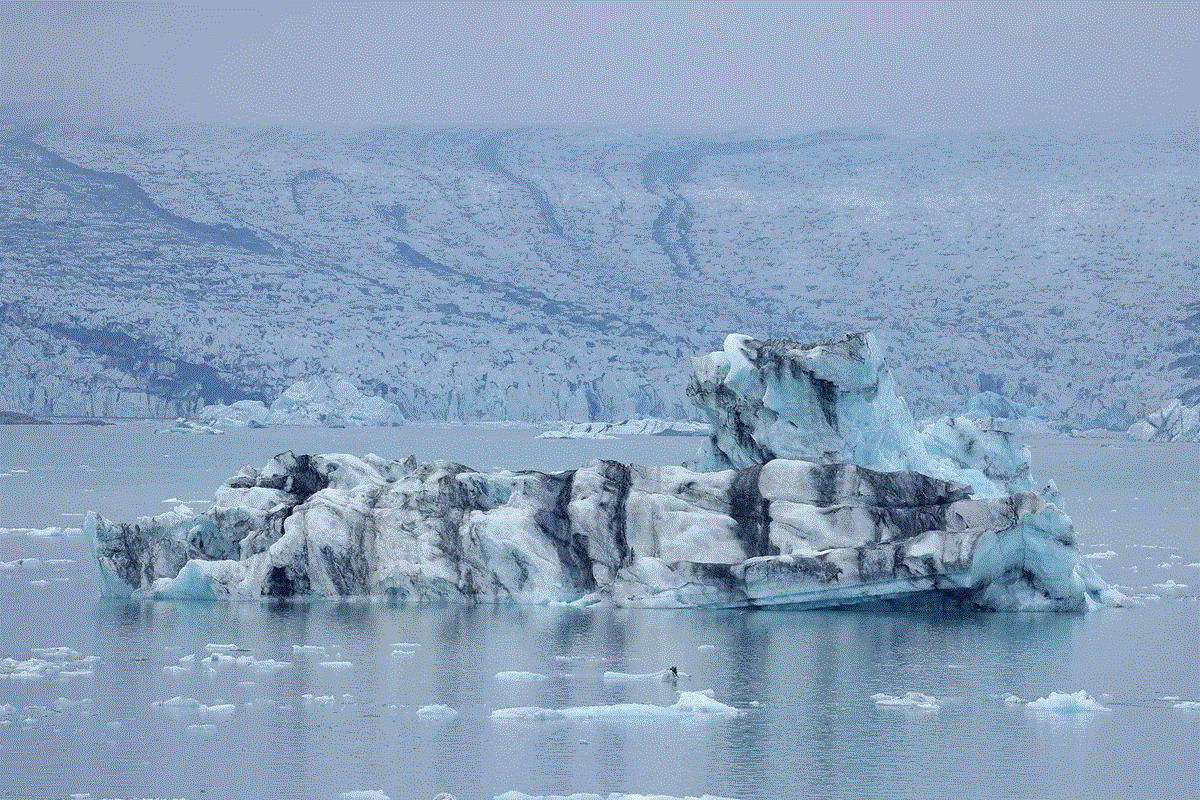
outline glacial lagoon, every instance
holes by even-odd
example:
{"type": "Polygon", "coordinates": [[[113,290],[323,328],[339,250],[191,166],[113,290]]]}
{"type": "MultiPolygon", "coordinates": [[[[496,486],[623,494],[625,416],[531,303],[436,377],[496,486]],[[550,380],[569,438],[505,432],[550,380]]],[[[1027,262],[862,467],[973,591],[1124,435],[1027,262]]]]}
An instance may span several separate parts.
{"type": "Polygon", "coordinates": [[[447,458],[476,467],[570,468],[598,457],[638,463],[678,463],[695,455],[698,438],[629,436],[612,440],[537,440],[535,428],[437,425],[373,429],[242,428],[219,436],[155,434],[161,423],[136,421],[107,427],[5,426],[0,433],[0,661],[0,760],[0,797],[336,798],[355,791],[426,800],[446,791],[460,800],[486,800],[513,791],[532,796],[625,793],[742,798],[977,797],[1183,797],[1200,795],[1200,709],[1177,707],[1200,701],[1200,446],[1046,437],[1031,441],[1035,479],[1056,481],[1090,563],[1143,606],[1076,614],[706,611],[587,609],[531,606],[397,607],[380,602],[201,603],[102,601],[88,545],[80,536],[44,536],[45,528],[77,527],[86,509],[123,521],[192,501],[202,509],[218,484],[245,464],[260,465],[282,450],[447,458]],[[1084,689],[1105,711],[1035,709],[1018,702],[1084,689]],[[681,692],[705,690],[737,713],[674,710],[681,692]],[[879,704],[871,695],[902,697],[909,691],[937,698],[936,708],[879,704]],[[605,680],[605,672],[648,676],[673,665],[682,675],[674,686],[657,678],[605,680]],[[515,707],[566,713],[497,715],[515,707]]]}

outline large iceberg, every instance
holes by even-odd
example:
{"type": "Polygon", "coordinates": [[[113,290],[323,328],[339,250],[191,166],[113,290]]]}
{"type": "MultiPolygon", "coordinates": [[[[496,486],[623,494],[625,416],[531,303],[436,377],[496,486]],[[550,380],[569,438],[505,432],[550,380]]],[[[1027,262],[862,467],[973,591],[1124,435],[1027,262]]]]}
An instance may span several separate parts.
{"type": "Polygon", "coordinates": [[[320,425],[334,427],[400,425],[406,420],[398,406],[379,397],[366,395],[343,376],[334,374],[298,381],[287,389],[268,407],[260,401],[242,400],[229,405],[217,404],[203,407],[198,413],[198,419],[210,426],[225,428],[238,427],[261,427],[278,424],[297,425],[320,425]]]}
{"type": "Polygon", "coordinates": [[[108,595],[168,598],[383,596],[398,601],[571,603],[585,605],[811,608],[940,604],[995,610],[1081,610],[1124,601],[1079,555],[1072,526],[1052,489],[1032,491],[1027,450],[1005,429],[978,429],[966,418],[946,419],[919,433],[869,335],[854,335],[815,345],[731,335],[722,351],[697,359],[689,391],[714,426],[696,469],[599,461],[556,474],[526,471],[481,472],[444,460],[427,464],[368,456],[280,454],[261,469],[247,467],[219,488],[208,511],[195,515],[183,509],[121,525],[89,512],[84,523],[108,595]]]}

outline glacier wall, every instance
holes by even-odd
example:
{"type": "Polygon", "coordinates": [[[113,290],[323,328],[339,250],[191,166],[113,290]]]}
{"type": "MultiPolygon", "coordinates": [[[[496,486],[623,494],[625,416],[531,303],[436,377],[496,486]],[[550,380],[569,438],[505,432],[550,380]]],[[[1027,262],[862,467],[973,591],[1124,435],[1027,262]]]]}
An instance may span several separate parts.
{"type": "Polygon", "coordinates": [[[873,329],[919,416],[941,413],[980,391],[995,391],[1073,426],[1120,428],[1197,386],[1187,372],[1196,351],[1187,323],[1198,253],[1194,135],[1118,137],[1097,134],[1008,132],[903,138],[862,131],[831,131],[773,138],[707,137],[597,130],[429,131],[386,129],[361,131],[201,128],[114,130],[67,124],[19,128],[0,123],[0,407],[42,415],[192,417],[200,406],[248,399],[269,403],[302,377],[338,372],[412,419],[677,419],[693,412],[676,379],[692,354],[714,349],[729,329],[811,340],[830,330],[873,329]]]}

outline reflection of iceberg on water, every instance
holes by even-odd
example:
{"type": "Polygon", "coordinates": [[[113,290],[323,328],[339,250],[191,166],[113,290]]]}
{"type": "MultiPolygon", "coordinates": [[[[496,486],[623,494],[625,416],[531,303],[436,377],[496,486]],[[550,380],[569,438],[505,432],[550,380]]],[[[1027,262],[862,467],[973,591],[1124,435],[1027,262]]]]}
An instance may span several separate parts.
{"type": "Polygon", "coordinates": [[[165,598],[380,596],[401,602],[449,601],[784,608],[938,604],[1001,610],[1081,610],[1124,601],[1080,558],[1070,521],[1058,507],[1054,487],[1033,491],[1027,449],[997,421],[981,429],[964,418],[944,419],[919,432],[868,334],[857,334],[818,344],[729,336],[723,350],[697,359],[688,393],[709,418],[713,430],[693,469],[596,461],[565,473],[481,472],[450,462],[395,461],[375,456],[280,454],[261,469],[247,467],[218,489],[210,509],[194,516],[172,512],[121,525],[89,513],[86,522],[107,595],[165,598]]]}

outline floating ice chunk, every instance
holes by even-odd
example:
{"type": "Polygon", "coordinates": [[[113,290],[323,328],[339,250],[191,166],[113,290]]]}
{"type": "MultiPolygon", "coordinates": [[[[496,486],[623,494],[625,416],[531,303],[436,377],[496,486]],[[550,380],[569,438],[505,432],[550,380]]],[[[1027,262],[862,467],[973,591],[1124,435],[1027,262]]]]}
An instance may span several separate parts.
{"type": "Polygon", "coordinates": [[[547,676],[541,673],[514,671],[503,671],[496,673],[495,678],[500,681],[513,682],[539,682],[547,680],[547,676]]]}
{"type": "Polygon", "coordinates": [[[164,701],[157,701],[151,704],[155,707],[176,708],[200,708],[202,704],[195,699],[181,696],[175,696],[164,701]]]}
{"type": "Polygon", "coordinates": [[[305,704],[317,704],[324,705],[333,703],[335,699],[332,695],[322,696],[314,696],[310,694],[304,694],[300,697],[305,704]]]}
{"type": "Polygon", "coordinates": [[[261,660],[252,660],[249,665],[254,671],[265,673],[273,673],[287,668],[292,666],[291,662],[287,662],[277,661],[273,659],[265,659],[261,660]]]}
{"type": "Polygon", "coordinates": [[[453,708],[442,704],[433,704],[420,707],[417,712],[417,716],[422,719],[429,720],[447,720],[458,716],[459,712],[453,708]]]}
{"type": "Polygon", "coordinates": [[[1031,701],[1025,704],[1025,708],[1030,709],[1061,712],[1065,713],[1103,711],[1109,710],[1083,690],[1071,694],[1056,692],[1052,692],[1046,697],[1031,701]]]}
{"type": "Polygon", "coordinates": [[[1008,693],[1003,698],[1003,703],[1010,705],[1020,705],[1026,703],[1026,700],[1014,694],[1008,693]]]}
{"type": "Polygon", "coordinates": [[[339,796],[342,800],[390,800],[390,797],[381,790],[352,790],[341,793],[339,796]]]}
{"type": "Polygon", "coordinates": [[[418,643],[393,643],[390,647],[397,649],[414,649],[422,647],[422,645],[418,643]]]}
{"type": "Polygon", "coordinates": [[[510,791],[503,794],[495,796],[493,800],[737,800],[733,798],[727,798],[714,796],[706,794],[698,797],[689,795],[684,797],[679,797],[656,794],[634,794],[612,793],[605,796],[588,793],[574,793],[570,795],[529,795],[514,791],[510,791]]]}
{"type": "Polygon", "coordinates": [[[208,734],[216,732],[216,725],[211,723],[195,723],[187,725],[187,730],[190,732],[200,734],[208,734]]]}
{"type": "Polygon", "coordinates": [[[324,661],[319,662],[319,666],[329,669],[336,670],[348,670],[353,668],[354,664],[349,661],[324,661]]]}
{"type": "Polygon", "coordinates": [[[609,671],[603,672],[603,681],[613,683],[647,681],[657,681],[670,683],[681,677],[686,678],[691,676],[673,669],[665,669],[653,673],[637,674],[609,671]]]}
{"type": "Polygon", "coordinates": [[[203,714],[214,716],[225,716],[232,715],[237,707],[233,704],[224,703],[226,704],[209,705],[200,705],[198,710],[203,714]]]}
{"type": "Polygon", "coordinates": [[[44,579],[40,579],[36,580],[30,581],[30,585],[39,586],[44,586],[48,585],[51,581],[44,579]]]}
{"type": "Polygon", "coordinates": [[[683,716],[718,717],[741,715],[741,711],[714,699],[712,690],[680,692],[679,700],[671,706],[664,706],[636,703],[625,703],[596,706],[583,706],[554,709],[535,707],[517,707],[496,709],[491,715],[491,719],[541,721],[565,719],[621,718],[677,718],[683,716]]]}
{"type": "Polygon", "coordinates": [[[233,644],[206,644],[205,649],[212,653],[227,653],[236,651],[239,649],[237,645],[233,644]]]}
{"type": "Polygon", "coordinates": [[[669,708],[682,712],[691,713],[729,715],[738,715],[742,713],[737,709],[714,699],[712,689],[695,691],[681,691],[679,700],[669,708]]]}
{"type": "Polygon", "coordinates": [[[404,658],[411,657],[415,655],[415,651],[403,650],[395,650],[391,652],[391,658],[404,658]]]}
{"type": "Polygon", "coordinates": [[[1182,589],[1188,588],[1188,585],[1180,583],[1176,583],[1173,579],[1168,579],[1166,582],[1153,584],[1154,588],[1166,591],[1173,592],[1182,589]]]}
{"type": "Polygon", "coordinates": [[[711,644],[702,644],[697,647],[697,651],[711,650],[715,650],[715,646],[711,644]]]}
{"type": "Polygon", "coordinates": [[[1177,709],[1194,710],[1200,710],[1200,702],[1192,701],[1182,701],[1173,704],[1173,707],[1177,709]]]}
{"type": "Polygon", "coordinates": [[[893,696],[881,693],[871,694],[871,698],[878,706],[902,707],[923,710],[938,710],[941,702],[935,697],[914,691],[910,691],[901,696],[893,696]]]}
{"type": "Polygon", "coordinates": [[[322,656],[326,654],[326,649],[324,646],[310,645],[292,645],[292,649],[294,653],[308,655],[320,655],[322,656]]]}
{"type": "Polygon", "coordinates": [[[1089,559],[1108,559],[1117,555],[1116,551],[1108,550],[1100,552],[1084,554],[1083,557],[1089,559]]]}
{"type": "Polygon", "coordinates": [[[163,666],[163,671],[172,674],[182,674],[191,671],[186,667],[175,665],[163,666]]]}

